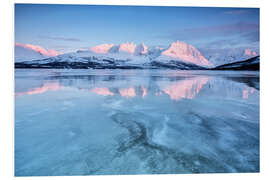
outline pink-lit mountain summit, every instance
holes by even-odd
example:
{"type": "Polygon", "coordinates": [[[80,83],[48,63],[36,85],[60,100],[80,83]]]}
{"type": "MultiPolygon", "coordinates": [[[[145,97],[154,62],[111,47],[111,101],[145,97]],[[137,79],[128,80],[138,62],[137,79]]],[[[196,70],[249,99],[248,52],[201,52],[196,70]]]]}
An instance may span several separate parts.
{"type": "Polygon", "coordinates": [[[186,44],[186,43],[178,41],[177,41],[173,43],[172,43],[168,49],[162,52],[162,55],[165,56],[176,59],[185,61],[185,62],[199,65],[206,66],[212,66],[212,63],[211,63],[201,54],[199,50],[197,50],[194,46],[186,44]]]}
{"type": "Polygon", "coordinates": [[[202,66],[212,66],[212,62],[211,64],[194,46],[184,43],[185,42],[176,41],[171,44],[167,49],[161,49],[156,47],[152,48],[150,48],[143,43],[137,45],[133,43],[124,43],[119,45],[109,44],[103,44],[92,47],[89,50],[95,53],[99,54],[120,53],[125,53],[130,55],[137,56],[143,55],[146,56],[150,54],[155,54],[159,60],[178,60],[186,63],[190,63],[202,66]]]}

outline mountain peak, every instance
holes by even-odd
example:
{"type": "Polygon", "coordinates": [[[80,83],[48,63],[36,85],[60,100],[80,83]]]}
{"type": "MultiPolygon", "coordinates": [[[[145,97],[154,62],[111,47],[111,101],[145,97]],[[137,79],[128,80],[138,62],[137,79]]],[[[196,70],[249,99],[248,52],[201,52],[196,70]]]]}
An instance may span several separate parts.
{"type": "Polygon", "coordinates": [[[95,53],[102,54],[108,53],[110,49],[115,45],[113,44],[101,44],[90,48],[90,52],[91,51],[95,53]]]}
{"type": "Polygon", "coordinates": [[[132,42],[128,42],[126,43],[120,44],[119,48],[119,52],[126,52],[132,54],[134,53],[136,48],[136,44],[135,44],[132,42]]]}
{"type": "Polygon", "coordinates": [[[63,53],[58,51],[57,51],[53,49],[46,49],[40,46],[30,44],[26,44],[18,43],[16,41],[15,46],[15,60],[16,62],[23,61],[31,60],[42,59],[48,57],[58,56],[59,55],[63,53]]]}
{"type": "Polygon", "coordinates": [[[171,44],[168,49],[162,52],[162,55],[165,56],[186,62],[204,66],[212,66],[212,64],[201,54],[199,50],[198,50],[193,46],[177,40],[176,42],[171,43],[171,44]]]}
{"type": "Polygon", "coordinates": [[[244,54],[247,56],[257,56],[257,54],[254,50],[253,52],[250,48],[246,49],[245,48],[244,54]]]}
{"type": "Polygon", "coordinates": [[[142,44],[137,45],[134,52],[135,55],[146,55],[148,52],[148,48],[144,43],[140,43],[142,44]]]}
{"type": "Polygon", "coordinates": [[[53,49],[46,49],[42,47],[37,45],[29,44],[15,43],[15,47],[20,47],[22,48],[31,50],[36,52],[40,54],[41,55],[50,57],[52,56],[56,56],[62,54],[62,52],[59,52],[53,49]]]}

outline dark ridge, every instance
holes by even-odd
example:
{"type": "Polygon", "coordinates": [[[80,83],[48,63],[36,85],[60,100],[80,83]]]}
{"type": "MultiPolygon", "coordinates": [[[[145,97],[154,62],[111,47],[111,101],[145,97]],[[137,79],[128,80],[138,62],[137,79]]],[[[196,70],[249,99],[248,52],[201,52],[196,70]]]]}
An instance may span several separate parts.
{"type": "Polygon", "coordinates": [[[137,66],[123,65],[107,64],[105,65],[100,63],[92,62],[90,62],[90,61],[86,63],[82,62],[70,62],[72,63],[66,62],[53,62],[44,64],[34,63],[30,64],[26,63],[15,63],[15,68],[23,68],[28,69],[26,68],[35,69],[87,69],[91,68],[96,69],[144,69],[141,67],[137,66]]]}
{"type": "Polygon", "coordinates": [[[260,69],[260,65],[259,61],[257,62],[256,62],[259,57],[260,56],[258,56],[242,61],[240,61],[232,63],[226,64],[219,66],[216,67],[211,69],[212,70],[248,70],[259,71],[260,69]]]}
{"type": "Polygon", "coordinates": [[[177,61],[173,60],[172,60],[170,61],[168,62],[170,63],[161,63],[163,62],[154,61],[150,63],[151,67],[156,68],[164,68],[173,69],[190,70],[204,70],[208,69],[194,64],[190,64],[177,61]]]}
{"type": "Polygon", "coordinates": [[[169,62],[165,62],[153,61],[149,63],[146,63],[142,65],[132,65],[124,64],[124,61],[119,60],[115,61],[109,58],[101,60],[101,63],[91,61],[92,59],[95,60],[95,58],[88,58],[86,57],[82,58],[89,61],[84,62],[57,62],[39,63],[44,60],[48,60],[50,59],[36,60],[28,62],[19,62],[15,63],[15,68],[23,68],[28,69],[26,68],[41,69],[163,69],[186,70],[246,70],[259,71],[260,67],[259,59],[258,61],[259,56],[255,57],[251,58],[244,61],[240,61],[232,63],[226,64],[212,68],[207,68],[193,64],[184,63],[179,61],[171,60],[169,62]]]}

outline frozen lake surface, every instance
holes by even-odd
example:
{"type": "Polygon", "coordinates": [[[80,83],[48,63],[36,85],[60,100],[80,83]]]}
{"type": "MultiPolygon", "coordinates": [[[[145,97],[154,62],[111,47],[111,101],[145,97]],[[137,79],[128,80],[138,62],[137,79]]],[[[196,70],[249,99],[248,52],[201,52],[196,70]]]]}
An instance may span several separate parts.
{"type": "Polygon", "coordinates": [[[138,70],[55,70],[15,69],[15,176],[77,175],[132,174],[218,173],[231,172],[259,172],[259,72],[207,71],[138,70]]]}

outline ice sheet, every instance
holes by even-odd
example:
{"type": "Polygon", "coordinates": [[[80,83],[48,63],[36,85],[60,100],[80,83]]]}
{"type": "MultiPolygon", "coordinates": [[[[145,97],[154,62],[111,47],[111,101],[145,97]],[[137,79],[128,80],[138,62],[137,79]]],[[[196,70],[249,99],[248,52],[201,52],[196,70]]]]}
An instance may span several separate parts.
{"type": "Polygon", "coordinates": [[[255,72],[234,72],[152,70],[31,70],[15,69],[15,176],[79,175],[110,174],[208,173],[231,172],[259,172],[259,74],[255,72]]]}

